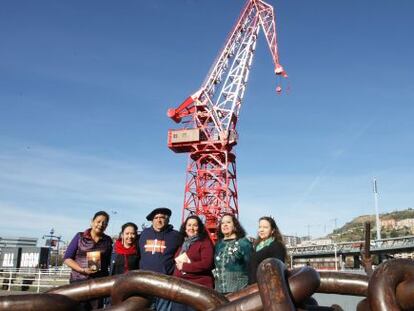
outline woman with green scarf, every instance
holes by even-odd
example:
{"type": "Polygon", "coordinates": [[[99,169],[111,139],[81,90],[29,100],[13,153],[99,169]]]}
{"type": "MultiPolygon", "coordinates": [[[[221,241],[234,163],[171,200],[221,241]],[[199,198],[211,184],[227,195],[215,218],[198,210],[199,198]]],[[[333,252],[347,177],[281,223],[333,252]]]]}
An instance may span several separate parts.
{"type": "Polygon", "coordinates": [[[285,245],[284,244],[282,236],[273,218],[265,216],[260,218],[259,221],[258,237],[254,244],[254,250],[251,256],[249,264],[249,284],[253,284],[257,282],[256,273],[258,267],[260,263],[264,260],[268,258],[275,258],[285,262],[286,254],[287,254],[285,245]]]}

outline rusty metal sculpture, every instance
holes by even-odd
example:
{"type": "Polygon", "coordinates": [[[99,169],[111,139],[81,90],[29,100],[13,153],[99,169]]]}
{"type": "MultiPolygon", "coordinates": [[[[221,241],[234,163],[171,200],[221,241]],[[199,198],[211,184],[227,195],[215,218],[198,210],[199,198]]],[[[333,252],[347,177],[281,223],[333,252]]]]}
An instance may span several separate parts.
{"type": "Polygon", "coordinates": [[[371,236],[371,226],[370,222],[366,221],[364,225],[364,230],[365,240],[364,245],[363,252],[361,252],[361,263],[366,273],[370,278],[373,273],[373,266],[372,268],[373,262],[373,257],[372,257],[370,252],[371,236]]]}
{"type": "Polygon", "coordinates": [[[399,259],[397,260],[390,260],[380,265],[374,272],[370,280],[368,288],[368,299],[370,307],[374,311],[385,311],[408,310],[414,310],[414,293],[413,289],[414,275],[414,263],[412,260],[404,259],[399,259]]]}
{"type": "Polygon", "coordinates": [[[112,305],[104,310],[128,311],[137,310],[149,310],[148,296],[156,296],[186,304],[199,311],[251,311],[332,310],[341,310],[339,306],[323,307],[318,307],[311,297],[313,293],[327,293],[367,297],[359,303],[357,310],[385,311],[392,310],[414,310],[414,262],[410,260],[396,259],[383,263],[375,269],[372,276],[335,272],[318,272],[309,267],[305,267],[288,271],[283,263],[275,259],[267,259],[258,267],[258,284],[250,286],[238,292],[224,296],[210,289],[175,277],[162,275],[146,271],[132,271],[128,274],[89,280],[55,288],[44,294],[16,295],[0,297],[0,310],[57,310],[61,311],[70,310],[80,310],[80,302],[98,298],[111,297],[112,305]]]}
{"type": "Polygon", "coordinates": [[[264,309],[271,311],[294,311],[295,307],[289,293],[289,289],[285,277],[285,266],[281,261],[269,258],[263,261],[262,264],[258,267],[257,276],[259,290],[264,309]]]}

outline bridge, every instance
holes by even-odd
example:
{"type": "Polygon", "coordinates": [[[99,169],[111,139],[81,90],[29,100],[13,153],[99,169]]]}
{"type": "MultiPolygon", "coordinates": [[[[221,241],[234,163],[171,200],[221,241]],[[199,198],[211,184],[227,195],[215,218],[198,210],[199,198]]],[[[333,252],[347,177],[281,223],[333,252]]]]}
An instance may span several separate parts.
{"type": "MultiPolygon", "coordinates": [[[[354,241],[350,242],[335,243],[320,245],[313,245],[289,247],[288,252],[292,258],[314,258],[340,256],[338,255],[347,256],[355,256],[359,255],[364,245],[364,241],[354,241]]],[[[370,244],[370,251],[372,254],[383,255],[387,254],[391,255],[399,253],[405,253],[414,252],[414,236],[404,236],[404,237],[381,239],[382,240],[372,240],[370,244]]]]}

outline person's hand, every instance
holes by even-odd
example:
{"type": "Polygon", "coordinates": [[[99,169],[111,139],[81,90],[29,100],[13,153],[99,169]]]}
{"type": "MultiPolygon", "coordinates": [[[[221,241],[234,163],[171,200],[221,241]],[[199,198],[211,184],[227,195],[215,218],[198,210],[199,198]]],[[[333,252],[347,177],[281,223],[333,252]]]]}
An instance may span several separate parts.
{"type": "Polygon", "coordinates": [[[81,273],[85,275],[90,275],[95,273],[99,271],[96,270],[93,270],[89,268],[82,268],[82,269],[81,273]]]}
{"type": "Polygon", "coordinates": [[[181,271],[183,267],[183,262],[179,261],[176,263],[176,265],[177,269],[181,271]]]}

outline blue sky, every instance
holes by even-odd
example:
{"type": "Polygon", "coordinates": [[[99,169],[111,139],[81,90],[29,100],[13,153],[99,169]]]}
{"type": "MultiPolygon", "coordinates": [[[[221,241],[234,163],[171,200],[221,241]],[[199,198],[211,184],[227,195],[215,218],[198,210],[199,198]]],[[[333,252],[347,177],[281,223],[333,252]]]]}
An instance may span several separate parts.
{"type": "MultiPolygon", "coordinates": [[[[66,240],[88,226],[90,218],[96,210],[116,211],[108,230],[112,234],[126,221],[144,222],[146,214],[154,207],[167,206],[173,210],[173,223],[177,226],[180,220],[187,156],[175,154],[166,147],[167,130],[176,126],[166,116],[167,108],[176,106],[198,89],[244,4],[242,0],[225,0],[79,1],[32,1],[6,0],[0,5],[0,236],[41,236],[48,233],[51,227],[66,240]]],[[[290,92],[276,96],[272,61],[262,36],[259,40],[249,84],[238,122],[239,140],[237,154],[240,218],[249,233],[255,234],[257,217],[272,214],[285,234],[321,236],[333,230],[334,218],[339,226],[359,215],[375,212],[371,177],[377,176],[380,195],[379,210],[383,212],[414,207],[414,139],[414,86],[413,1],[375,1],[281,0],[270,2],[276,9],[280,56],[281,62],[289,74],[290,92]]]]}

